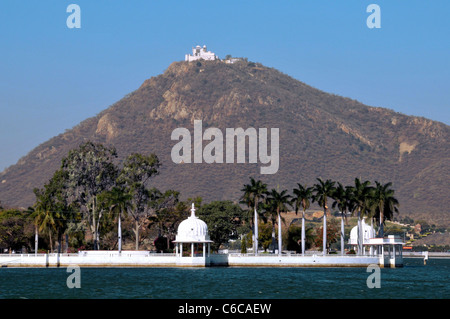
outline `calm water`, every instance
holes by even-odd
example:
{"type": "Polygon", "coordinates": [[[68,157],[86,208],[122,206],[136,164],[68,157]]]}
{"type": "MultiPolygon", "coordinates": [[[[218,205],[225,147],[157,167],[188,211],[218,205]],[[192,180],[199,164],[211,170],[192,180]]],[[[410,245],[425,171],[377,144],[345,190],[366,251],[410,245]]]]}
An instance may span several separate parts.
{"type": "Polygon", "coordinates": [[[128,299],[148,298],[155,299],[202,299],[254,298],[261,299],[296,299],[311,298],[315,299],[344,298],[372,299],[377,298],[403,298],[410,299],[417,298],[450,299],[450,259],[430,259],[425,267],[421,259],[405,259],[405,267],[396,269],[381,269],[381,288],[368,289],[366,282],[369,275],[365,268],[205,268],[201,269],[163,268],[81,268],[81,288],[68,289],[66,282],[69,275],[64,268],[51,268],[47,269],[33,268],[0,268],[0,298],[64,298],[107,299],[111,298],[128,299]]]}

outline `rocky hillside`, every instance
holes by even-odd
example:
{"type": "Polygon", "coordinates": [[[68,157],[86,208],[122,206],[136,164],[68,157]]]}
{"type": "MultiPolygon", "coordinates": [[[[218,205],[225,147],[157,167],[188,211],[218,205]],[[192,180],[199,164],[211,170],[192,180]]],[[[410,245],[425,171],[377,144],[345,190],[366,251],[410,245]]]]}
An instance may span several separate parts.
{"type": "MultiPolygon", "coordinates": [[[[449,126],[423,118],[408,116],[383,108],[366,106],[354,100],[330,94],[311,87],[276,70],[256,63],[242,61],[232,64],[216,61],[175,62],[162,74],[147,80],[139,88],[96,116],[38,146],[14,165],[0,173],[0,200],[6,205],[26,207],[34,202],[33,188],[43,185],[59,166],[61,158],[84,141],[90,140],[116,146],[120,159],[133,152],[156,153],[164,165],[161,173],[153,182],[160,189],[172,188],[181,191],[184,197],[201,196],[206,200],[225,199],[238,200],[243,183],[248,182],[250,176],[261,179],[273,187],[292,189],[299,182],[312,185],[317,177],[334,179],[351,185],[355,177],[385,183],[391,180],[401,205],[401,214],[415,218],[423,218],[440,225],[449,225],[448,192],[446,188],[450,179],[450,167],[449,126]],[[240,164],[172,163],[171,150],[177,142],[170,139],[174,128],[185,127],[193,134],[193,120],[203,120],[203,129],[216,126],[225,134],[225,128],[279,128],[279,171],[272,175],[260,175],[260,164],[240,164]]],[[[203,147],[210,142],[203,141],[203,147]]]]}

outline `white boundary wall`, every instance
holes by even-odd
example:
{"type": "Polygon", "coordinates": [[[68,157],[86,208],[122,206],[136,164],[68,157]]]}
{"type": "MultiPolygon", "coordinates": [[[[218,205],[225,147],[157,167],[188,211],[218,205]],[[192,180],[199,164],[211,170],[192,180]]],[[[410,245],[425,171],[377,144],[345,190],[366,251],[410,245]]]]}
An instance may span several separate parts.
{"type": "Polygon", "coordinates": [[[366,267],[371,264],[377,264],[383,267],[384,261],[377,256],[331,255],[309,255],[305,256],[293,255],[260,255],[256,256],[244,254],[213,254],[209,257],[178,257],[173,254],[162,254],[150,253],[146,251],[124,251],[120,254],[116,251],[94,251],[84,252],[77,254],[41,254],[36,255],[32,254],[22,254],[0,255],[0,265],[3,267],[66,267],[70,265],[77,265],[81,267],[194,267],[217,266],[246,267],[366,267]]]}

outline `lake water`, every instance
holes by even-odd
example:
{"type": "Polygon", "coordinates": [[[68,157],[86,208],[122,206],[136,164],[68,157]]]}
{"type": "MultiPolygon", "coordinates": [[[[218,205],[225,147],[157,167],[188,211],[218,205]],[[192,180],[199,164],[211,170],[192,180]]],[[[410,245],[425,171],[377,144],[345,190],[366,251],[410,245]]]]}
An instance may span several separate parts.
{"type": "Polygon", "coordinates": [[[370,274],[365,268],[154,268],[80,268],[80,288],[68,288],[67,280],[70,275],[65,268],[0,268],[0,298],[5,299],[79,299],[204,299],[360,299],[389,298],[420,299],[450,299],[450,259],[430,259],[424,267],[422,259],[406,258],[404,268],[390,269],[381,269],[380,288],[368,288],[367,279],[370,274]]]}

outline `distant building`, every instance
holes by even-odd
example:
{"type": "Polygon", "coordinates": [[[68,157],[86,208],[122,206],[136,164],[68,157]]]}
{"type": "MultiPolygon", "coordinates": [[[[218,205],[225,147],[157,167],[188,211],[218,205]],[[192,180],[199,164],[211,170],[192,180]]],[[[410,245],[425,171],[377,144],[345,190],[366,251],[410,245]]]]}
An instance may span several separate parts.
{"type": "Polygon", "coordinates": [[[205,44],[202,48],[199,44],[196,47],[191,50],[193,51],[192,55],[188,54],[185,55],[185,61],[191,62],[192,61],[201,60],[199,59],[208,60],[215,60],[219,59],[215,53],[208,51],[206,46],[205,44]]]}
{"type": "Polygon", "coordinates": [[[414,229],[415,233],[420,234],[422,231],[421,225],[420,224],[416,224],[414,227],[414,229]]]}
{"type": "Polygon", "coordinates": [[[230,59],[226,59],[225,62],[226,63],[232,64],[238,61],[240,61],[243,59],[239,58],[228,58],[230,59]]]}

